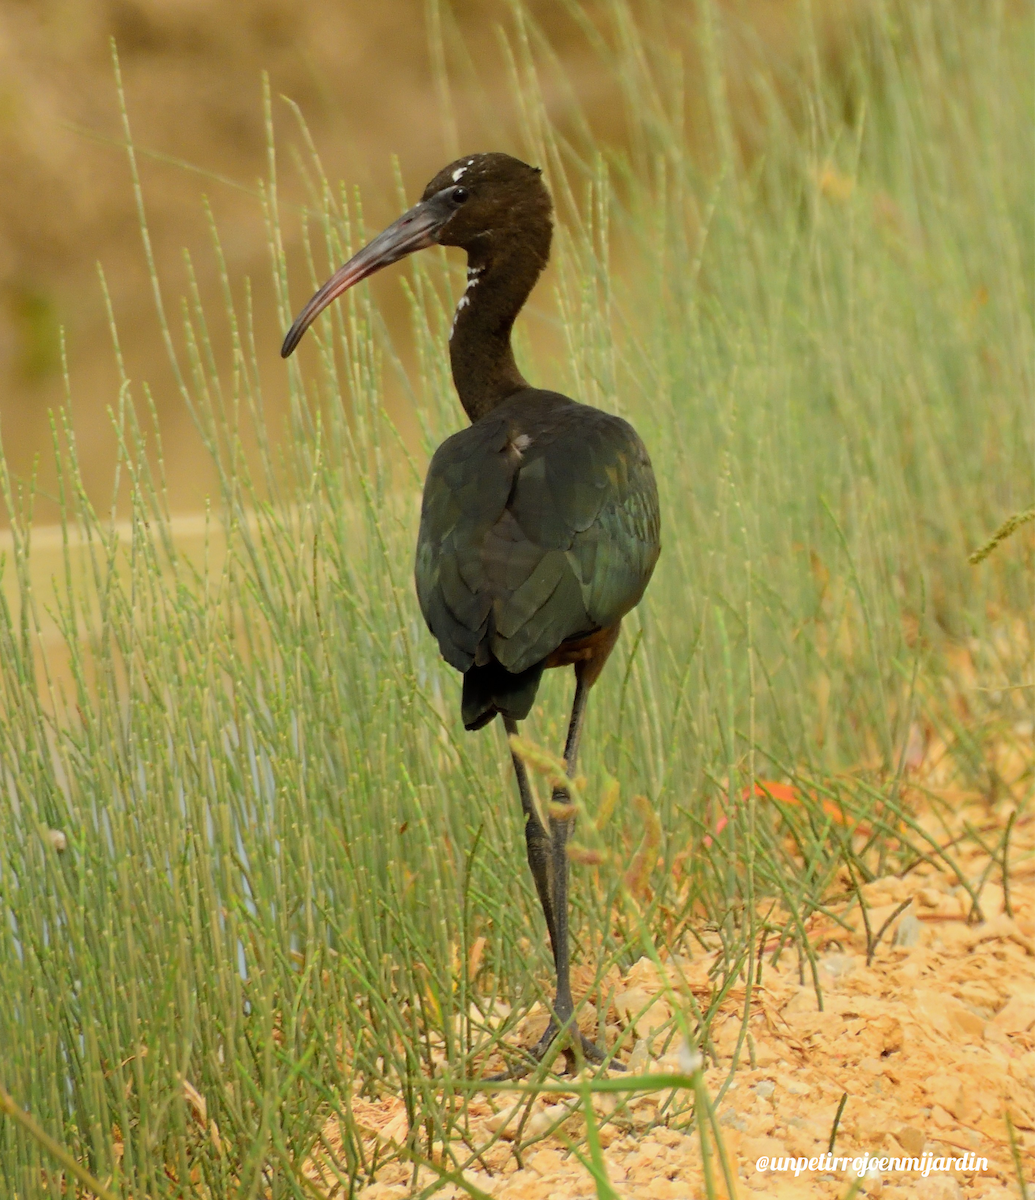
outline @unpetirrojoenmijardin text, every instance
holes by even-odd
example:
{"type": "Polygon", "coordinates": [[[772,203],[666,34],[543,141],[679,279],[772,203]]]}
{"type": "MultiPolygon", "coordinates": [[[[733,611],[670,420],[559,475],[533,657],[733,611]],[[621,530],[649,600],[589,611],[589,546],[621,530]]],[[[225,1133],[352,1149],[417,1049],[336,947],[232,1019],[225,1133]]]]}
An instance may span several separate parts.
{"type": "Polygon", "coordinates": [[[937,1157],[928,1151],[918,1157],[872,1156],[868,1153],[862,1156],[848,1157],[834,1155],[830,1153],[810,1158],[763,1156],[756,1160],[756,1170],[760,1172],[793,1172],[795,1176],[807,1172],[833,1173],[850,1171],[858,1177],[881,1174],[907,1173],[926,1177],[932,1173],[943,1173],[955,1170],[967,1172],[984,1171],[988,1170],[988,1159],[970,1153],[957,1157],[937,1157]]]}

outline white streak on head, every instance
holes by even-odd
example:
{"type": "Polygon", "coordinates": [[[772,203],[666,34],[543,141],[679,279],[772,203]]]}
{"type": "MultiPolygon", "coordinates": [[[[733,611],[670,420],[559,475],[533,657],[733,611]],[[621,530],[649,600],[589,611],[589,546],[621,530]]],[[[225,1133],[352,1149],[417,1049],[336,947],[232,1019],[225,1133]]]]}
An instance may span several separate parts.
{"type": "Polygon", "coordinates": [[[461,166],[452,173],[452,179],[455,183],[461,178],[467,169],[467,166],[461,166]]]}

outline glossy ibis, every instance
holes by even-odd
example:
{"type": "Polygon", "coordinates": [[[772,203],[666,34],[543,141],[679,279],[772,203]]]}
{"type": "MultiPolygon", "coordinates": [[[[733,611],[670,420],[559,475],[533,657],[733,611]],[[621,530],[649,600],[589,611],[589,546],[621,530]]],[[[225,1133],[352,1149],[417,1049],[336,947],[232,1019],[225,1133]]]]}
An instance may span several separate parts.
{"type": "MultiPolygon", "coordinates": [[[[341,267],[304,307],[283,342],[282,356],[290,355],[315,317],[347,288],[414,251],[437,244],[462,248],[468,254],[467,287],[457,307],[449,346],[454,383],[471,425],[445,440],[431,460],[424,489],[415,571],[419,605],[446,661],[463,673],[462,717],[466,730],[478,730],[501,714],[508,735],[528,714],[545,668],[572,665],[577,681],[564,755],[568,777],[573,777],[587,695],[617,641],[622,618],[640,601],[659,555],[659,506],[651,462],[633,427],[616,416],[528,384],[516,365],[510,342],[513,323],[548,260],[552,231],[552,203],[539,170],[501,152],[459,158],[431,180],[420,201],[341,267]]],[[[524,762],[512,754],[524,814],[527,857],[549,932],[558,988],[550,1024],[530,1054],[538,1061],[573,1016],[568,943],[568,842],[575,820],[564,789],[555,790],[546,826],[533,799],[524,762]]],[[[598,1048],[574,1032],[593,1061],[603,1059],[598,1048]]]]}

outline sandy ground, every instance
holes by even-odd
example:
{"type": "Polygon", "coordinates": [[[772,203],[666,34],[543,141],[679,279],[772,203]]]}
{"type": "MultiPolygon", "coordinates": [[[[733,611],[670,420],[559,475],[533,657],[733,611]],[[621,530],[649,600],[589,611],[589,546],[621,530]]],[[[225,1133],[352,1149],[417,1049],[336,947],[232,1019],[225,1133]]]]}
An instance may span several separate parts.
{"type": "MultiPolygon", "coordinates": [[[[1010,812],[1019,804],[1011,835],[1007,894],[1000,869],[969,834],[952,849],[971,886],[981,881],[979,919],[954,874],[924,861],[902,877],[879,878],[861,889],[874,935],[903,901],[911,901],[889,925],[867,966],[867,934],[857,899],[830,906],[852,929],[848,933],[833,918],[818,913],[807,927],[818,965],[822,1009],[806,967],[803,985],[796,955],[785,954],[751,991],[749,1024],[733,1079],[717,1103],[718,1122],[738,1197],[843,1197],[856,1178],[851,1165],[793,1173],[756,1170],[758,1158],[817,1157],[826,1153],[838,1106],[847,1094],[834,1145],[836,1156],[930,1157],[929,1173],[879,1168],[865,1179],[861,1194],[892,1200],[989,1200],[1018,1195],[1018,1161],[1027,1181],[1035,1176],[1035,817],[1019,792],[992,806],[977,795],[950,795],[952,814],[946,833],[977,831],[987,847],[995,847],[1010,812]]],[[[584,1146],[585,1124],[576,1099],[550,1094],[514,1109],[514,1093],[484,1093],[469,1106],[466,1141],[483,1152],[464,1176],[469,1186],[500,1200],[569,1200],[596,1195],[594,1182],[570,1145],[584,1146]]],[[[687,1092],[641,1095],[616,1107],[603,1096],[594,1101],[610,1184],[622,1199],[687,1200],[705,1195],[700,1141],[688,1127],[687,1092]]],[[[713,993],[714,954],[666,961],[662,973],[648,958],[608,980],[610,1032],[634,1026],[633,1070],[680,1070],[670,1034],[672,1006],[694,999],[703,1006],[713,993]]],[[[746,1003],[743,979],[728,992],[712,1025],[713,1051],[703,1078],[713,1100],[730,1074],[746,1003]]],[[[367,1151],[389,1155],[408,1135],[403,1102],[393,1095],[374,1102],[355,1097],[352,1109],[369,1135],[367,1151]]],[[[432,1183],[436,1173],[398,1160],[386,1164],[360,1195],[363,1200],[396,1200],[432,1183]]],[[[345,1194],[316,1159],[305,1171],[329,1198],[345,1194]]],[[[528,1045],[546,1018],[533,1010],[518,1029],[518,1041],[528,1045]]],[[[335,1119],[323,1131],[329,1148],[341,1145],[335,1119]]],[[[438,1195],[449,1198],[475,1193],[448,1183],[438,1195]]],[[[459,1145],[460,1162],[471,1154],[459,1145]]]]}

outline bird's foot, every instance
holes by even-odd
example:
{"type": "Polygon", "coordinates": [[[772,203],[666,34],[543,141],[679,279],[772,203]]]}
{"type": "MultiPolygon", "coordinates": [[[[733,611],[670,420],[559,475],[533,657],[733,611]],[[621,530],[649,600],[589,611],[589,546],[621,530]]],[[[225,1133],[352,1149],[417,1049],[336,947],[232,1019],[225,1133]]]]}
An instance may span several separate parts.
{"type": "MultiPolygon", "coordinates": [[[[577,1029],[568,1028],[563,1034],[566,1043],[560,1051],[565,1060],[565,1074],[576,1075],[580,1065],[579,1059],[598,1065],[607,1062],[607,1069],[625,1071],[624,1065],[613,1060],[609,1061],[606,1053],[577,1029]]],[[[502,1082],[522,1079],[544,1060],[558,1038],[562,1033],[562,1026],[552,1018],[545,1031],[535,1045],[524,1051],[525,1061],[516,1064],[507,1071],[490,1077],[487,1082],[502,1082]]]]}

